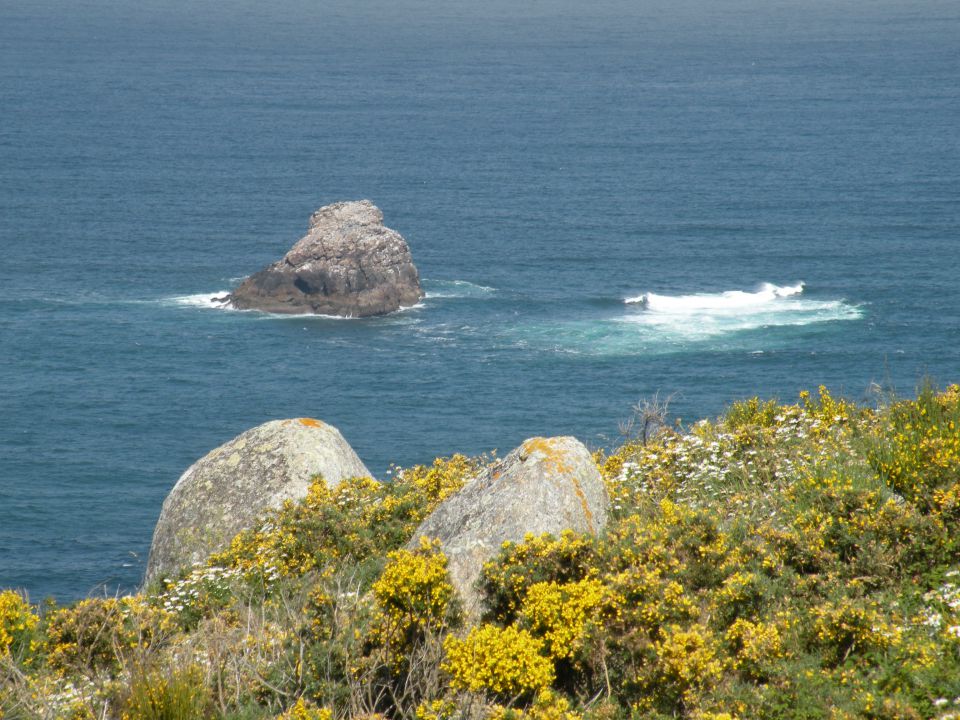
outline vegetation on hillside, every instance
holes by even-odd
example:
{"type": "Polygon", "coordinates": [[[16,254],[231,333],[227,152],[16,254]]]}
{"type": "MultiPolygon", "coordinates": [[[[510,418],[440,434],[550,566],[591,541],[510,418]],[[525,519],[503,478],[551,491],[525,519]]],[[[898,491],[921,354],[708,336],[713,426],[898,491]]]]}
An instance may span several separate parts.
{"type": "Polygon", "coordinates": [[[686,431],[652,426],[611,454],[598,453],[597,461],[612,496],[612,516],[603,536],[531,537],[505,547],[483,572],[485,613],[479,625],[465,623],[437,543],[402,549],[421,520],[486,461],[459,456],[396,472],[390,484],[351,479],[332,491],[318,481],[305,500],[272,513],[203,566],[134,597],[88,599],[68,607],[34,606],[13,590],[0,593],[0,718],[224,719],[342,720],[375,717],[393,720],[547,720],[827,718],[960,719],[960,386],[940,392],[924,387],[916,398],[867,409],[833,397],[825,390],[789,405],[755,399],[735,404],[716,422],[702,421],[686,431]]]}

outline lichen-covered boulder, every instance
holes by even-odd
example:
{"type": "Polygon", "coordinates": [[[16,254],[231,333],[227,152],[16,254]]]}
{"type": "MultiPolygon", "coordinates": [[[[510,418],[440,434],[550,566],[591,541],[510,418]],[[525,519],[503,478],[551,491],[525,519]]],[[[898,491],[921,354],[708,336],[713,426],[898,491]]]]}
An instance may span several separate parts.
{"type": "Polygon", "coordinates": [[[251,429],[212,451],[188,468],[165,499],[154,533],[146,571],[146,583],[204,559],[212,553],[224,548],[237,533],[249,527],[264,510],[281,506],[285,500],[304,498],[312,478],[319,474],[331,488],[345,478],[371,476],[369,471],[336,428],[310,417],[272,421],[251,429]]]}
{"type": "Polygon", "coordinates": [[[475,587],[484,563],[496,555],[505,541],[521,542],[526,534],[558,534],[564,530],[596,534],[605,527],[610,499],[591,454],[583,444],[573,437],[536,438],[528,440],[504,458],[467,483],[460,491],[440,504],[419,526],[408,546],[416,548],[421,537],[438,538],[447,557],[450,576],[463,601],[468,616],[476,618],[480,609],[480,598],[475,587]]]}
{"type": "Polygon", "coordinates": [[[248,277],[226,298],[218,300],[238,309],[252,309],[275,313],[318,314],[354,317],[381,315],[418,303],[424,294],[407,243],[399,233],[384,226],[382,212],[368,200],[337,203],[320,208],[310,218],[308,233],[295,244],[281,260],[248,277]]]}

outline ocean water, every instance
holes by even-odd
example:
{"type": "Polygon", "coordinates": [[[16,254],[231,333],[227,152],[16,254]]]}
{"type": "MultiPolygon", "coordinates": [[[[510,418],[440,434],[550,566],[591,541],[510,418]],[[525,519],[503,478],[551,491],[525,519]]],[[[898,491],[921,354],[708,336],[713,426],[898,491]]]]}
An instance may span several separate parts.
{"type": "Polygon", "coordinates": [[[137,587],[162,499],[188,464],[245,429],[275,417],[314,416],[337,425],[374,473],[456,452],[508,451],[529,435],[574,434],[592,446],[611,445],[632,404],[658,392],[685,423],[719,413],[728,402],[755,394],[787,400],[820,384],[860,401],[874,382],[908,395],[926,374],[945,384],[960,378],[960,7],[954,0],[905,2],[532,0],[528,2],[251,0],[0,0],[0,584],[61,600],[137,587]],[[331,201],[370,197],[409,242],[428,294],[419,306],[386,318],[362,320],[286,317],[212,309],[208,299],[279,256],[303,234],[311,211],[331,201]]]}

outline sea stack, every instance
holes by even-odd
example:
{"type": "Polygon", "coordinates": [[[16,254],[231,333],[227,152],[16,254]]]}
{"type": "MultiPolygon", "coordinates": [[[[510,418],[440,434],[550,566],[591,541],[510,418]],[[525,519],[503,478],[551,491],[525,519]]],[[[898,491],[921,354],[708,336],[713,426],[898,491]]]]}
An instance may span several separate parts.
{"type": "Polygon", "coordinates": [[[310,216],[308,233],[294,245],[282,259],[246,278],[225,300],[233,308],[288,314],[317,314],[347,317],[362,317],[382,315],[416,304],[424,296],[408,245],[399,233],[383,225],[383,212],[368,200],[335,203],[322,207],[310,216]]]}

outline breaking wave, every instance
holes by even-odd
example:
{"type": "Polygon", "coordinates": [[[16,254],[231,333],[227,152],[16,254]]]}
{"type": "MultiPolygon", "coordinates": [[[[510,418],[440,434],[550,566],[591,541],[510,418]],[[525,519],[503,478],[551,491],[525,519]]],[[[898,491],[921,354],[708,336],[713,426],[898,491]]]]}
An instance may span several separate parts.
{"type": "Polygon", "coordinates": [[[753,292],[734,290],[721,292],[671,296],[649,293],[624,301],[629,305],[636,305],[638,310],[623,317],[622,321],[642,326],[651,331],[668,336],[692,339],[703,338],[747,330],[785,326],[799,326],[832,321],[859,319],[862,315],[861,308],[840,299],[815,300],[803,297],[804,284],[781,286],[765,283],[753,292]]]}
{"type": "Polygon", "coordinates": [[[764,282],[756,292],[733,290],[716,293],[707,293],[673,296],[648,293],[624,300],[625,304],[640,304],[648,311],[681,314],[690,314],[708,312],[724,312],[763,307],[782,299],[794,297],[803,293],[804,285],[802,282],[791,286],[778,286],[764,282]]]}
{"type": "Polygon", "coordinates": [[[739,350],[754,352],[777,347],[788,341],[790,328],[831,322],[857,320],[863,317],[863,309],[842,299],[814,299],[805,297],[803,283],[781,286],[765,283],[753,291],[731,290],[721,292],[677,295],[646,294],[625,299],[620,311],[608,317],[582,317],[523,324],[506,332],[521,347],[533,347],[564,353],[592,355],[650,355],[695,350],[739,350]]]}

